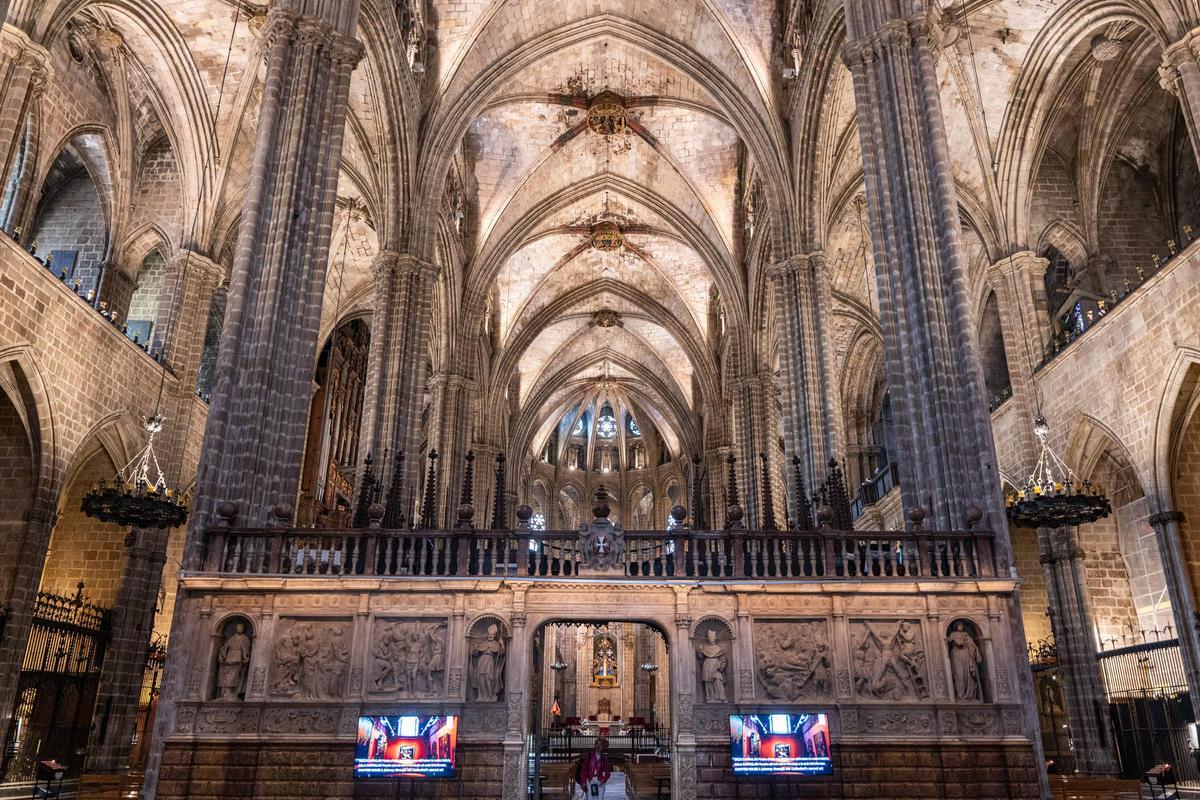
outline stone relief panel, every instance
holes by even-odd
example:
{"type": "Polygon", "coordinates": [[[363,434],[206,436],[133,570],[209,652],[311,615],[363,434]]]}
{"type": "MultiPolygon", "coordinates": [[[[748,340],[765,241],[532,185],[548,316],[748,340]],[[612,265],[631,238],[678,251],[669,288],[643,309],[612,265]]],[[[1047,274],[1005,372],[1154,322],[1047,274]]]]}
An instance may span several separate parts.
{"type": "Polygon", "coordinates": [[[916,620],[852,620],[850,624],[851,653],[855,695],[862,699],[897,701],[917,701],[929,698],[927,661],[920,623],[916,620]]]}
{"type": "Polygon", "coordinates": [[[445,684],[447,623],[445,619],[379,619],[375,621],[368,657],[366,687],[368,693],[386,693],[399,698],[414,699],[443,697],[445,684]]]}
{"type": "Polygon", "coordinates": [[[730,679],[733,670],[732,657],[732,633],[730,627],[722,620],[710,618],[700,621],[694,632],[694,644],[697,661],[697,698],[699,702],[710,704],[723,704],[732,701],[730,679]]]}
{"type": "Polygon", "coordinates": [[[507,632],[502,620],[492,616],[485,616],[475,621],[468,632],[468,671],[469,685],[467,698],[469,702],[491,703],[501,701],[504,696],[505,670],[507,651],[507,632]]]}
{"type": "Polygon", "coordinates": [[[311,700],[343,698],[350,660],[352,635],[349,620],[334,620],[281,619],[277,622],[274,647],[271,657],[269,692],[271,696],[311,700]]]}
{"type": "Polygon", "coordinates": [[[336,733],[342,710],[335,708],[270,708],[265,710],[262,717],[261,730],[266,733],[336,733]]]}
{"type": "Polygon", "coordinates": [[[827,622],[823,620],[761,621],[754,622],[755,675],[759,697],[788,702],[827,697],[832,689],[832,658],[829,643],[827,622]]]}

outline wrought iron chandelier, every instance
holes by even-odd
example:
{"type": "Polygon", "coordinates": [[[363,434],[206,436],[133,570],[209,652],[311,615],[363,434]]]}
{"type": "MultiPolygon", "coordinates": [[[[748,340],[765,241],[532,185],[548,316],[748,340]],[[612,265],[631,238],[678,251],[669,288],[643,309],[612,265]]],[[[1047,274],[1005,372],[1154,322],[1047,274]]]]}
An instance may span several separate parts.
{"type": "Polygon", "coordinates": [[[163,429],[164,419],[160,413],[144,419],[148,436],[146,444],[124,468],[120,469],[112,482],[100,480],[83,498],[81,510],[90,517],[124,526],[151,528],[165,528],[176,527],[186,521],[188,513],[187,505],[180,496],[168,487],[154,451],[154,438],[163,429]]]}
{"type": "Polygon", "coordinates": [[[1089,523],[1108,516],[1111,512],[1111,504],[1102,489],[1086,480],[1080,480],[1048,445],[1047,438],[1049,429],[1045,419],[1040,414],[1034,418],[1034,432],[1040,443],[1039,458],[1032,472],[1020,486],[1006,493],[1007,514],[1012,524],[1022,528],[1054,528],[1089,523]]]}

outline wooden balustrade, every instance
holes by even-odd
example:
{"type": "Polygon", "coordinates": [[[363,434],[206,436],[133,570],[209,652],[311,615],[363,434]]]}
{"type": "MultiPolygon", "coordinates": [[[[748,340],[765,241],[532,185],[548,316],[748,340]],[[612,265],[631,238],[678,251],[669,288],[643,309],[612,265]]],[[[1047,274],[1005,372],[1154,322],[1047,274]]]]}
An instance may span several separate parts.
{"type": "MultiPolygon", "coordinates": [[[[621,574],[630,579],[880,580],[913,578],[962,579],[996,577],[991,534],[985,531],[947,532],[848,532],[826,530],[809,532],[694,531],[625,533],[620,558],[621,574]]],[[[568,532],[255,529],[212,529],[206,538],[205,573],[301,576],[456,577],[572,577],[587,573],[578,533],[568,532]]]]}

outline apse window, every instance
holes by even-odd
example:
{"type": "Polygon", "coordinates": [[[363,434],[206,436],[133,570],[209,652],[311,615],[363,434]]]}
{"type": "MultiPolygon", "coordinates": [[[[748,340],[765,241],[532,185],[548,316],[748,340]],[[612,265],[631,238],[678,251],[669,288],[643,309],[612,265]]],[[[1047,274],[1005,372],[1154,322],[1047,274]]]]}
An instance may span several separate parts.
{"type": "Polygon", "coordinates": [[[600,438],[609,439],[615,438],[617,432],[617,428],[615,418],[610,414],[605,414],[599,418],[597,425],[597,434],[600,438]]]}

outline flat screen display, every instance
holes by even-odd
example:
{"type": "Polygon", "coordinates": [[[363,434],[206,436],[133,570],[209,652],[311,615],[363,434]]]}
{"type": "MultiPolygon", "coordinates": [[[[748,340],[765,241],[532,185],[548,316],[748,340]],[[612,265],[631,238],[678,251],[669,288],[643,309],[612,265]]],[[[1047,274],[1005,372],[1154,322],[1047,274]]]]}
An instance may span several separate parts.
{"type": "Polygon", "coordinates": [[[829,775],[833,772],[827,715],[822,713],[799,714],[730,715],[730,727],[733,773],[737,775],[759,776],[780,775],[788,776],[829,775]]]}
{"type": "Polygon", "coordinates": [[[355,764],[355,778],[398,778],[417,779],[454,777],[456,770],[458,716],[390,716],[365,716],[359,718],[355,764]]]}

